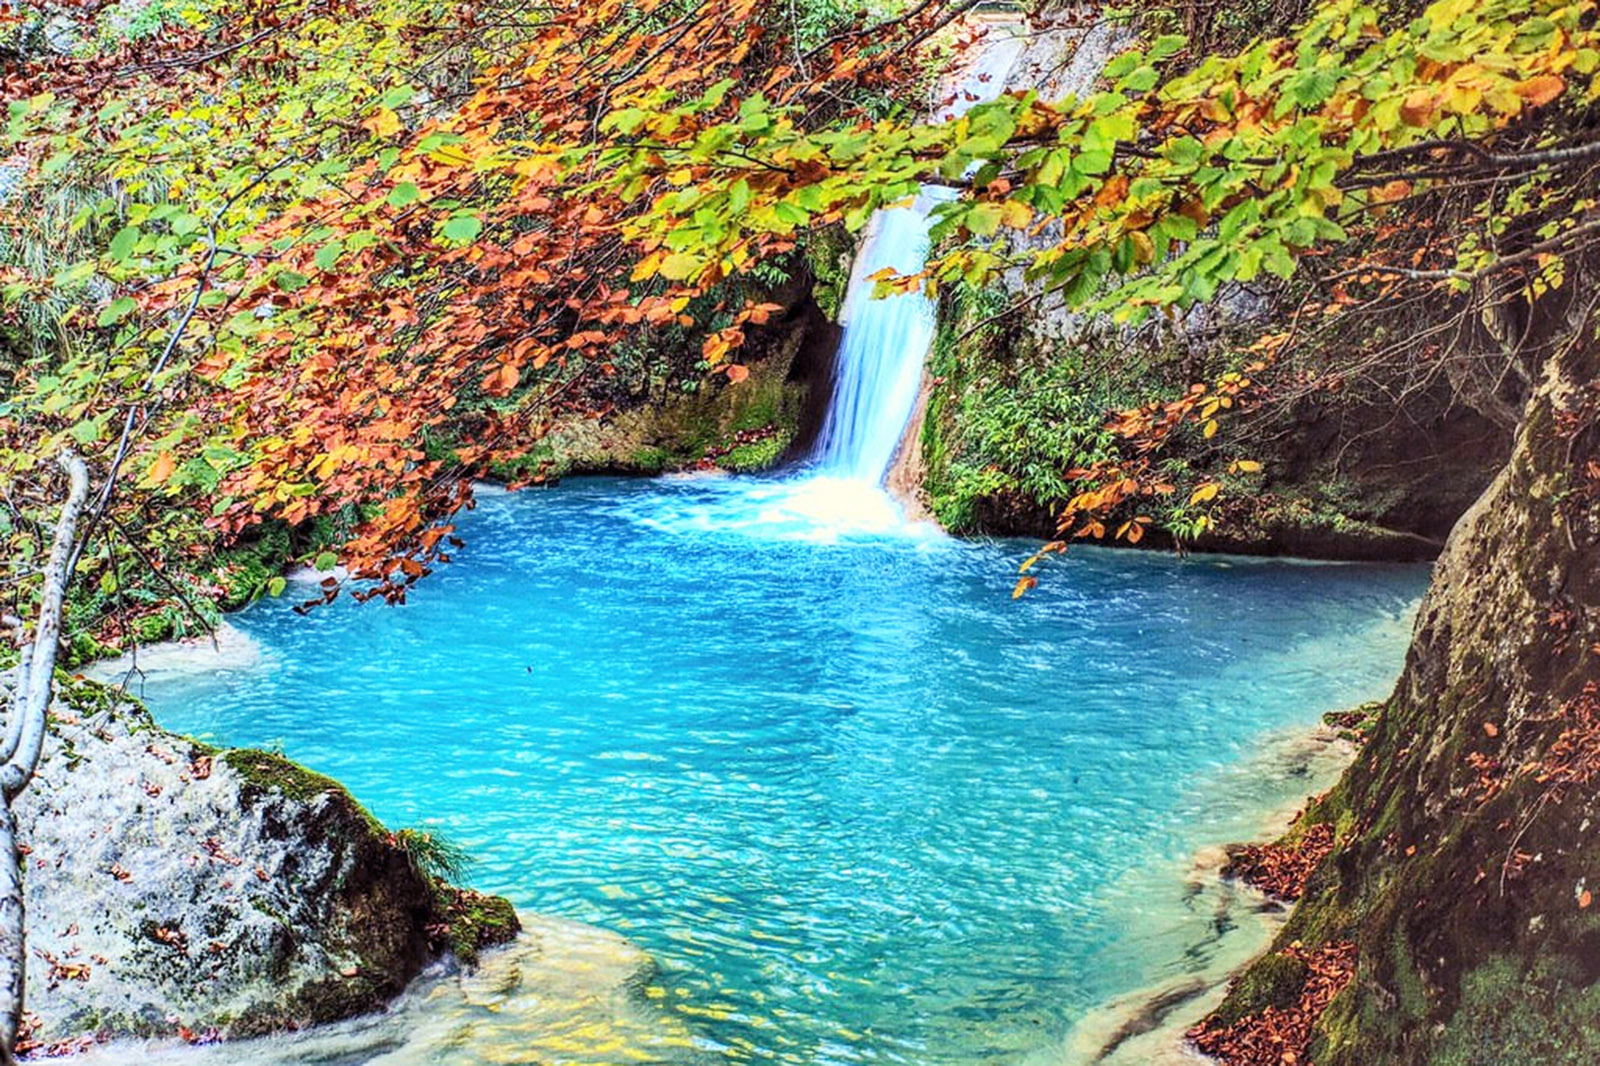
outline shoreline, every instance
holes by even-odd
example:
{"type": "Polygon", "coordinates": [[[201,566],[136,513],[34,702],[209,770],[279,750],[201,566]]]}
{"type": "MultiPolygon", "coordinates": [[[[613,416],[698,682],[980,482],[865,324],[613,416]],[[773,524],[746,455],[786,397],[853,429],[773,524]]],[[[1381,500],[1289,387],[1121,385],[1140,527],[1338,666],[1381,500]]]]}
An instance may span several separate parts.
{"type": "Polygon", "coordinates": [[[134,684],[135,680],[142,682],[151,673],[179,676],[220,671],[238,671],[257,668],[265,659],[261,645],[245,632],[224,619],[209,636],[189,637],[136,646],[116,657],[97,660],[80,667],[75,673],[89,680],[119,689],[136,698],[140,698],[134,684]]]}
{"type": "MultiPolygon", "coordinates": [[[[1221,1004],[1234,979],[1269,948],[1293,907],[1240,879],[1223,876],[1232,849],[1245,845],[1270,843],[1280,837],[1312,798],[1333,784],[1353,760],[1357,749],[1335,726],[1321,724],[1264,737],[1258,751],[1204,784],[1201,793],[1215,796],[1233,779],[1306,785],[1306,792],[1258,808],[1250,831],[1197,848],[1173,884],[1168,870],[1155,879],[1160,887],[1184,889],[1192,900],[1212,903],[1217,923],[1232,923],[1228,943],[1214,964],[1162,979],[1111,997],[1091,1008],[1069,1028],[1058,1055],[1033,1057],[1029,1063],[1057,1062],[1077,1066],[1196,1066],[1217,1061],[1195,1049],[1185,1034],[1221,1004]]],[[[1213,801],[1207,805],[1223,808],[1227,804],[1213,801]]]]}
{"type": "Polygon", "coordinates": [[[145,1040],[129,1037],[89,1045],[70,1057],[83,1064],[145,1064],[167,1066],[289,1066],[305,1062],[381,1062],[395,1066],[432,1066],[478,1044],[490,1051],[508,1037],[526,1041],[527,1050],[551,1056],[571,1055],[580,1039],[592,1038],[596,1047],[622,1040],[650,1049],[657,1062],[689,1061],[694,1047],[692,1035],[647,994],[657,964],[645,950],[619,933],[585,923],[518,910],[522,931],[510,942],[485,951],[476,968],[454,970],[436,963],[412,981],[385,1009],[342,1020],[240,1040],[186,1043],[176,1038],[145,1040]]]}

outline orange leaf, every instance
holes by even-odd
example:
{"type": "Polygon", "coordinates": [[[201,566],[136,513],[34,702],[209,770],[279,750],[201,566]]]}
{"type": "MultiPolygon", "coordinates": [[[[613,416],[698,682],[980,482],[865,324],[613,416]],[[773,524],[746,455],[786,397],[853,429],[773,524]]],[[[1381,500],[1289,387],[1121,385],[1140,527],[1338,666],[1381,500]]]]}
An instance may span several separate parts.
{"type": "Polygon", "coordinates": [[[1372,190],[1371,197],[1374,203],[1390,203],[1403,199],[1411,193],[1412,189],[1411,183],[1402,179],[1394,179],[1372,190]]]}
{"type": "Polygon", "coordinates": [[[749,370],[747,366],[740,364],[729,364],[726,368],[727,379],[732,383],[738,383],[747,379],[749,375],[749,370]]]}
{"type": "Polygon", "coordinates": [[[1513,87],[1513,91],[1532,106],[1537,107],[1551,102],[1562,94],[1566,87],[1564,80],[1559,75],[1545,74],[1534,77],[1513,87]]]}
{"type": "Polygon", "coordinates": [[[520,378],[520,371],[514,366],[504,364],[487,376],[483,385],[485,391],[495,394],[503,394],[515,387],[520,378]]]}
{"type": "Polygon", "coordinates": [[[151,485],[158,485],[164,482],[174,473],[177,464],[171,452],[161,451],[147,472],[146,479],[151,485]]]}
{"type": "Polygon", "coordinates": [[[1435,108],[1435,95],[1431,89],[1419,89],[1407,96],[1400,109],[1400,117],[1406,124],[1420,127],[1426,125],[1435,108]]]}

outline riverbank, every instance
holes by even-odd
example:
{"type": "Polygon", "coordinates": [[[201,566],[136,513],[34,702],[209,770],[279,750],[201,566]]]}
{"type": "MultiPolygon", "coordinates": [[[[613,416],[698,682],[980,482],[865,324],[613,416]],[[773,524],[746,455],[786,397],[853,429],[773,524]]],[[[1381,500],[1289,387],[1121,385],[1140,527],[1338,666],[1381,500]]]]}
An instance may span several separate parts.
{"type": "Polygon", "coordinates": [[[633,1049],[655,1063],[687,1063],[699,1058],[692,1035],[651,993],[656,964],[647,953],[623,936],[577,922],[519,911],[521,930],[513,941],[485,953],[473,970],[434,965],[381,1011],[297,1032],[282,1032],[252,1040],[192,1047],[172,1040],[123,1040],[93,1047],[73,1061],[90,1066],[240,1066],[299,1066],[307,1062],[382,1063],[386,1066],[421,1066],[498,1061],[496,1049],[517,1048],[518,1061],[559,1062],[580,1066],[613,1066],[619,1048],[633,1049]]]}
{"type": "Polygon", "coordinates": [[[1236,851],[1267,845],[1281,837],[1314,795],[1333,785],[1357,753],[1345,730],[1328,724],[1267,738],[1256,755],[1208,783],[1193,811],[1215,828],[1215,842],[1191,855],[1186,867],[1147,871],[1130,890],[1149,901],[1144,908],[1123,912],[1133,924],[1132,942],[1165,939],[1171,942],[1166,977],[1110,999],[1078,1020],[1051,1061],[1076,1066],[1191,1066],[1208,1061],[1193,1045],[1189,1032],[1222,1005],[1233,981],[1267,950],[1287,920],[1290,902],[1275,897],[1236,873],[1236,851]]]}

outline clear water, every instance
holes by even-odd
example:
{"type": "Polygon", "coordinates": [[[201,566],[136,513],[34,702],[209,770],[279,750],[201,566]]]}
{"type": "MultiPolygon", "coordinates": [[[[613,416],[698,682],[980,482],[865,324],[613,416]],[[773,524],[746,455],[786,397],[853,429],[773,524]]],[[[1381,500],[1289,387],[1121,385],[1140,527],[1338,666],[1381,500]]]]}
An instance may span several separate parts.
{"type": "MultiPolygon", "coordinates": [[[[662,965],[651,996],[700,1053],[733,1061],[965,1063],[1045,1058],[1090,1005],[1200,964],[1148,929],[1147,909],[1181,909],[1180,891],[1156,901],[1140,873],[1181,868],[1195,849],[1238,831],[1204,796],[1251,780],[1231,773],[1273,732],[1312,725],[1321,713],[1387,694],[1426,570],[1077,550],[1021,602],[1009,596],[1023,542],[970,543],[879,522],[812,522],[802,485],[762,480],[572,481],[550,491],[490,495],[462,525],[469,547],[400,608],[338,604],[301,619],[283,602],[262,603],[236,617],[265,655],[253,669],[151,682],[146,694],[164,726],[236,745],[270,745],[342,781],[388,825],[440,828],[477,857],[471,881],[533,910],[587,921],[630,936],[662,965]]],[[[578,1061],[578,1054],[531,1054],[518,1035],[455,1041],[449,1062],[578,1061]]],[[[1214,916],[1189,914],[1189,942],[1207,943],[1214,916]]],[[[608,1049],[603,1061],[658,1058],[652,1050],[608,1049]]]]}

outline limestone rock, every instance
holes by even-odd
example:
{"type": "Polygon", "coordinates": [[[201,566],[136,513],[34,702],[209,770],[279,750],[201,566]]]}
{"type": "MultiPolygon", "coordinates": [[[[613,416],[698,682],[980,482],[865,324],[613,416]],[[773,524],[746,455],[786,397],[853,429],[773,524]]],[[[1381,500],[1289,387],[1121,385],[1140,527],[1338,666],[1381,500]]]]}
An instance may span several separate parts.
{"type": "Polygon", "coordinates": [[[647,953],[620,935],[573,921],[523,914],[522,931],[512,944],[485,956],[475,972],[433,972],[415,982],[387,1011],[301,1032],[279,1034],[251,1041],[194,1049],[166,1041],[118,1041],[92,1049],[79,1060],[91,1066],[102,1063],[189,1066],[298,1066],[305,1063],[371,1063],[386,1066],[471,1066],[507,1062],[559,1062],[577,1066],[606,1066],[625,1061],[669,1064],[718,1061],[676,1015],[664,1008],[653,982],[656,965],[647,953]]]}
{"type": "Polygon", "coordinates": [[[464,950],[516,930],[508,903],[470,898],[437,882],[414,862],[402,838],[388,833],[335,782],[266,752],[218,749],[160,730],[140,705],[98,685],[81,681],[60,692],[39,773],[17,804],[19,839],[24,843],[29,956],[26,1007],[37,1018],[32,1037],[45,1042],[87,1033],[155,1035],[186,1030],[235,1037],[343,1018],[380,1007],[404,988],[436,951],[451,943],[451,910],[473,916],[461,929],[464,950]]]}

